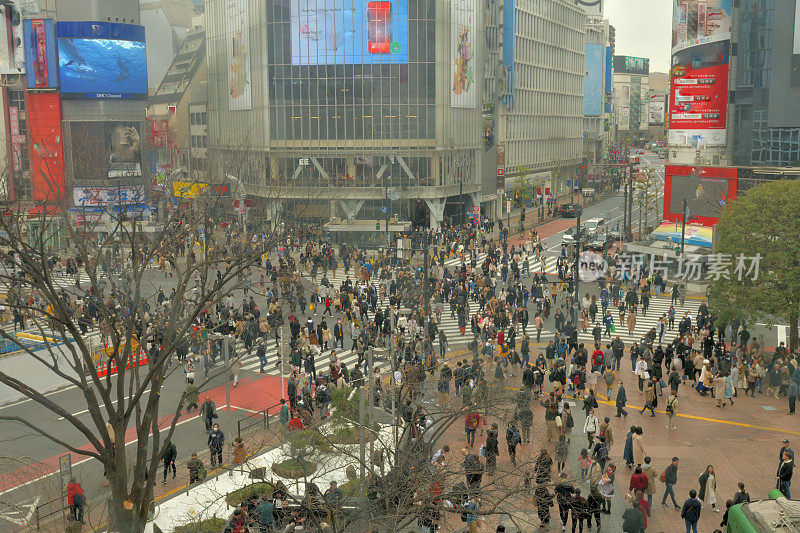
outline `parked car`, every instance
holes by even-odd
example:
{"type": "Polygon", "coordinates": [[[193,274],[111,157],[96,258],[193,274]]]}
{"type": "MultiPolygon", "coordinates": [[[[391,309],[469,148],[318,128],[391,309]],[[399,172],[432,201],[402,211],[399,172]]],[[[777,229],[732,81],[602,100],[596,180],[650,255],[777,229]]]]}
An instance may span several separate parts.
{"type": "Polygon", "coordinates": [[[570,203],[565,203],[560,206],[558,211],[561,216],[567,218],[572,218],[576,217],[577,213],[577,205],[570,203]]]}

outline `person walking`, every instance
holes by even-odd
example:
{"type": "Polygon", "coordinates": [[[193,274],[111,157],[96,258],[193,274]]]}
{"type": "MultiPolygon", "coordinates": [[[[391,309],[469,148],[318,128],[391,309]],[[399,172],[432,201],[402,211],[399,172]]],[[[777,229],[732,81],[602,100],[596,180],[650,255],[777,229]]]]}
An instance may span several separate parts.
{"type": "Polygon", "coordinates": [[[779,467],[777,477],[777,487],[780,491],[787,499],[791,499],[790,488],[793,471],[793,452],[788,450],[783,453],[784,458],[779,467]]]}
{"type": "Polygon", "coordinates": [[[686,533],[698,533],[697,525],[700,517],[702,505],[700,501],[697,498],[697,492],[693,489],[689,491],[689,498],[685,501],[681,510],[681,518],[685,520],[686,533]]]}
{"type": "Polygon", "coordinates": [[[84,496],[84,490],[74,477],[70,477],[67,487],[67,501],[69,508],[70,519],[81,523],[85,523],[84,518],[84,505],[85,501],[84,496]]]}
{"type": "Polygon", "coordinates": [[[586,417],[583,430],[587,437],[588,442],[588,446],[591,450],[595,434],[599,431],[599,425],[600,425],[598,417],[593,413],[595,413],[594,409],[590,409],[586,417]]]}
{"type": "Polygon", "coordinates": [[[164,468],[162,484],[166,484],[168,473],[171,467],[172,473],[172,478],[175,479],[176,475],[176,467],[177,449],[174,443],[168,440],[165,444],[162,454],[162,459],[164,468]]]}
{"type": "Polygon", "coordinates": [[[668,495],[671,497],[673,504],[676,509],[680,508],[676,501],[674,490],[674,487],[677,482],[677,476],[679,461],[679,457],[673,457],[670,465],[662,472],[661,479],[665,484],[665,490],[661,504],[663,507],[667,507],[666,499],[668,495]]]}
{"type": "Polygon", "coordinates": [[[628,413],[625,409],[627,403],[627,399],[626,390],[623,382],[620,380],[616,398],[616,406],[617,412],[616,417],[620,417],[623,416],[627,419],[628,413]]]}
{"type": "Polygon", "coordinates": [[[486,458],[486,470],[488,475],[493,475],[496,468],[497,457],[499,454],[499,445],[498,438],[499,428],[497,423],[493,423],[491,427],[487,432],[486,442],[484,446],[484,455],[486,458]]]}
{"type": "Polygon", "coordinates": [[[622,525],[622,531],[625,533],[640,533],[643,531],[644,521],[644,516],[639,507],[639,502],[635,500],[631,502],[631,507],[626,508],[622,515],[623,524],[622,525]]]}
{"type": "Polygon", "coordinates": [[[570,509],[571,509],[571,500],[576,490],[574,486],[568,482],[566,472],[559,473],[559,481],[555,486],[554,490],[558,507],[559,516],[562,524],[562,528],[561,531],[565,531],[568,522],[570,509]]]}
{"type": "Polygon", "coordinates": [[[643,431],[641,426],[637,426],[634,434],[632,439],[633,453],[634,463],[636,466],[640,466],[644,463],[644,458],[647,454],[645,448],[643,438],[643,431]]]}
{"type": "Polygon", "coordinates": [[[677,395],[675,390],[671,390],[670,395],[667,400],[665,408],[665,411],[667,415],[667,422],[666,429],[676,429],[675,420],[677,416],[678,406],[678,402],[677,395]]]}
{"type": "Polygon", "coordinates": [[[193,452],[191,455],[190,459],[187,463],[187,468],[189,472],[189,484],[195,483],[205,478],[205,466],[202,461],[198,457],[197,453],[193,452]]]}
{"type": "Polygon", "coordinates": [[[211,467],[222,466],[222,452],[225,440],[224,434],[220,429],[218,424],[214,424],[212,430],[208,436],[207,444],[209,448],[211,457],[211,467]]]}
{"type": "Polygon", "coordinates": [[[712,465],[708,465],[705,471],[699,478],[699,491],[698,495],[700,500],[704,502],[710,503],[711,507],[714,512],[720,512],[716,505],[716,479],[714,469],[712,465]]]}
{"type": "Polygon", "coordinates": [[[787,393],[788,405],[789,409],[787,414],[792,415],[795,413],[795,407],[797,398],[800,393],[800,389],[797,382],[792,378],[787,388],[787,393]]]}
{"type": "Polygon", "coordinates": [[[519,430],[516,426],[514,421],[512,420],[509,425],[506,432],[506,438],[508,449],[509,456],[511,460],[513,465],[516,466],[516,446],[521,443],[521,436],[519,430]]]}
{"type": "Polygon", "coordinates": [[[204,401],[200,408],[199,413],[200,417],[203,418],[205,426],[207,433],[210,433],[213,425],[213,420],[217,417],[215,403],[211,400],[210,396],[207,396],[204,401]]]}
{"type": "Polygon", "coordinates": [[[655,417],[654,409],[655,395],[655,384],[653,378],[649,378],[645,380],[644,390],[645,396],[645,403],[640,412],[642,415],[646,409],[651,411],[651,417],[655,417]]]}

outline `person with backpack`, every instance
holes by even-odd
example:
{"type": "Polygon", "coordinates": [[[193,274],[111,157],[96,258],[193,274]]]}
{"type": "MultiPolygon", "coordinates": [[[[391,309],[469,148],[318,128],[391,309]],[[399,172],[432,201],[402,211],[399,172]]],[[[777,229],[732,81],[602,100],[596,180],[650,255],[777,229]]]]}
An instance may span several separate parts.
{"type": "Polygon", "coordinates": [[[515,421],[512,420],[509,425],[506,432],[506,439],[508,447],[508,453],[513,465],[516,466],[516,448],[518,444],[522,441],[519,429],[516,426],[515,421]]]}
{"type": "Polygon", "coordinates": [[[610,401],[612,395],[614,382],[616,381],[616,375],[614,371],[610,366],[606,366],[603,371],[602,378],[606,388],[607,397],[610,401]]]}
{"type": "Polygon", "coordinates": [[[199,415],[203,418],[205,426],[207,433],[210,433],[213,425],[213,421],[217,416],[216,411],[216,407],[214,403],[208,395],[201,406],[199,411],[199,415]]]}
{"type": "Polygon", "coordinates": [[[589,447],[592,447],[595,435],[599,429],[599,421],[598,417],[594,413],[594,408],[588,410],[584,425],[583,431],[587,436],[589,447]]]}
{"type": "Polygon", "coordinates": [[[67,485],[67,503],[68,503],[70,519],[77,521],[81,523],[85,523],[83,515],[84,513],[84,490],[74,477],[71,477],[67,485]]]}
{"type": "Polygon", "coordinates": [[[665,485],[665,490],[661,504],[663,507],[667,507],[666,499],[669,494],[671,496],[673,504],[676,509],[680,509],[680,507],[677,503],[675,498],[674,487],[677,482],[677,474],[679,461],[679,457],[673,457],[671,463],[661,474],[660,479],[665,485]]]}
{"type": "Polygon", "coordinates": [[[165,444],[162,454],[162,459],[164,467],[163,478],[162,484],[166,484],[168,472],[171,466],[172,472],[172,478],[175,479],[176,475],[176,467],[177,449],[174,443],[168,440],[165,444]]]}
{"type": "Polygon", "coordinates": [[[676,390],[672,390],[667,400],[666,404],[665,411],[667,415],[667,422],[666,429],[676,429],[675,422],[677,416],[678,402],[676,390]]]}
{"type": "Polygon", "coordinates": [[[609,457],[609,449],[608,445],[605,441],[605,436],[598,436],[597,442],[595,444],[592,450],[592,457],[595,458],[602,468],[604,469],[609,457]]]}
{"type": "Polygon", "coordinates": [[[561,434],[565,436],[568,444],[571,442],[571,434],[574,427],[574,420],[568,403],[565,403],[561,415],[562,422],[561,427],[561,434]]]}
{"type": "Polygon", "coordinates": [[[467,447],[474,447],[475,434],[480,422],[480,416],[478,412],[472,411],[467,414],[465,418],[465,432],[467,436],[466,443],[467,441],[467,447]]]}
{"type": "Polygon", "coordinates": [[[191,455],[190,459],[187,463],[187,468],[189,472],[189,484],[195,483],[204,479],[206,475],[206,471],[204,463],[198,458],[197,453],[193,452],[191,455]]]}

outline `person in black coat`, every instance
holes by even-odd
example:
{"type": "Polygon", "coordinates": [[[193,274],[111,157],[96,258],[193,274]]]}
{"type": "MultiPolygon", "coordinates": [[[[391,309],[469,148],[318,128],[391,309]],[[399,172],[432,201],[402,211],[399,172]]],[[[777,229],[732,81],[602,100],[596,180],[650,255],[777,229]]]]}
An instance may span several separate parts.
{"type": "Polygon", "coordinates": [[[625,409],[627,402],[627,397],[624,384],[620,379],[620,386],[619,386],[616,398],[616,404],[617,412],[616,417],[620,417],[624,415],[626,417],[629,415],[625,409]]]}
{"type": "Polygon", "coordinates": [[[484,447],[484,454],[486,458],[486,470],[488,475],[493,475],[496,467],[497,457],[499,454],[499,448],[498,435],[499,429],[497,423],[493,423],[491,427],[487,432],[487,438],[484,447]]]}
{"type": "Polygon", "coordinates": [[[791,499],[790,492],[790,488],[793,471],[793,452],[788,450],[784,452],[784,458],[779,467],[777,477],[777,487],[780,491],[787,499],[791,499]]]}

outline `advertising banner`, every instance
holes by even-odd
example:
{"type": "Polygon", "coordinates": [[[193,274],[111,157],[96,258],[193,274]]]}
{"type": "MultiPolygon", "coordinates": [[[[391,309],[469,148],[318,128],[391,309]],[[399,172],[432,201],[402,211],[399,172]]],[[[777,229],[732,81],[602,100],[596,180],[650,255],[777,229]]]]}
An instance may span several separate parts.
{"type": "Polygon", "coordinates": [[[293,65],[378,64],[405,64],[409,61],[408,40],[408,0],[290,0],[291,48],[291,61],[293,65]]]}
{"type": "Polygon", "coordinates": [[[603,44],[587,44],[584,45],[585,57],[584,70],[585,68],[584,77],[583,112],[584,116],[598,116],[602,115],[603,107],[603,44]]]}
{"type": "Polygon", "coordinates": [[[105,181],[109,178],[129,177],[134,178],[142,176],[142,161],[140,127],[139,122],[71,122],[73,171],[78,179],[105,181]]]}
{"type": "Polygon", "coordinates": [[[49,19],[31,19],[23,21],[23,32],[25,41],[26,57],[26,75],[28,88],[49,88],[58,86],[57,62],[53,21],[49,19]]]}
{"type": "Polygon", "coordinates": [[[248,0],[226,0],[226,34],[228,69],[229,91],[229,110],[249,110],[251,106],[251,88],[249,18],[248,0]]]}
{"type": "Polygon", "coordinates": [[[513,104],[514,94],[515,58],[515,29],[516,15],[515,2],[509,1],[503,4],[503,27],[502,31],[504,36],[509,36],[509,38],[503,40],[503,66],[506,71],[506,93],[502,99],[503,104],[509,106],[513,104]]]}
{"type": "Polygon", "coordinates": [[[606,55],[605,64],[605,93],[608,95],[612,94],[613,90],[612,88],[614,59],[613,50],[612,46],[607,46],[605,51],[606,55]]]}
{"type": "Polygon", "coordinates": [[[686,48],[674,54],[672,62],[669,102],[669,145],[681,146],[701,147],[724,145],[726,140],[726,129],[729,67],[728,60],[729,41],[722,41],[686,48]]]}
{"type": "Polygon", "coordinates": [[[61,122],[61,109],[59,95],[55,93],[35,93],[29,92],[27,96],[27,119],[31,138],[30,147],[30,168],[33,197],[35,201],[54,202],[63,198],[65,193],[64,157],[63,150],[61,122]]]}
{"type": "Polygon", "coordinates": [[[673,16],[672,49],[673,54],[686,48],[708,43],[730,40],[730,27],[732,0],[673,0],[673,16]]]}
{"type": "Polygon", "coordinates": [[[718,221],[721,213],[725,206],[736,197],[738,172],[737,168],[711,167],[695,167],[684,165],[665,165],[664,201],[664,219],[672,222],[681,221],[683,200],[687,200],[687,222],[691,222],[706,226],[714,226],[718,221]]]}
{"type": "Polygon", "coordinates": [[[663,125],[664,121],[665,107],[665,95],[654,95],[650,97],[648,109],[648,119],[650,125],[663,125]]]}
{"type": "Polygon", "coordinates": [[[98,207],[128,205],[137,205],[145,202],[145,191],[144,186],[93,186],[89,187],[73,187],[73,205],[77,207],[98,207]]]}
{"type": "Polygon", "coordinates": [[[649,59],[631,56],[615,55],[613,61],[614,72],[618,73],[644,75],[649,75],[649,59]]]}
{"type": "Polygon", "coordinates": [[[58,22],[56,27],[58,38],[58,59],[62,96],[66,98],[88,98],[101,99],[146,98],[148,93],[146,54],[144,27],[135,25],[105,22],[58,22]]]}
{"type": "Polygon", "coordinates": [[[452,85],[451,98],[451,107],[459,107],[474,108],[477,104],[477,89],[475,77],[475,55],[476,17],[476,0],[452,0],[451,7],[451,39],[450,43],[451,57],[451,81],[452,85]]]}

